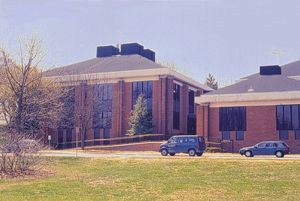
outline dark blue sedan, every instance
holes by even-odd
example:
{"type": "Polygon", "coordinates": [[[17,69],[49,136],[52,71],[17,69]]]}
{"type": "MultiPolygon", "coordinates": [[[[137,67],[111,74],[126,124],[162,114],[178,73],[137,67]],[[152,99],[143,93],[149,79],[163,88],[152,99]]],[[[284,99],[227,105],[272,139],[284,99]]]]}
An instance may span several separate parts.
{"type": "Polygon", "coordinates": [[[245,155],[247,157],[252,157],[256,155],[274,155],[277,157],[285,157],[283,156],[290,153],[289,148],[289,147],[285,142],[281,141],[264,141],[250,147],[246,147],[239,150],[239,152],[241,155],[245,155]]]}

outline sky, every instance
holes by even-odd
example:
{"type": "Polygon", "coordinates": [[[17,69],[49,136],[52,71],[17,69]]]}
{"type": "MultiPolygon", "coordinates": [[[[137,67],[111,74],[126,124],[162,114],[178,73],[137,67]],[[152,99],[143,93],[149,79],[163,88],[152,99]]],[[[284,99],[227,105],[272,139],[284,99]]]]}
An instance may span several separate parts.
{"type": "Polygon", "coordinates": [[[180,71],[187,73],[197,81],[204,82],[208,73],[212,73],[222,85],[227,85],[244,76],[258,72],[259,66],[277,64],[281,65],[295,61],[300,60],[300,0],[218,0],[178,1],[123,1],[85,0],[0,0],[0,45],[7,47],[11,51],[15,51],[17,39],[21,37],[28,37],[35,35],[42,40],[43,49],[46,54],[42,64],[45,69],[61,66],[96,57],[96,46],[121,44],[128,42],[137,42],[155,51],[157,60],[161,62],[168,62],[176,65],[180,71]],[[280,56],[274,55],[273,51],[280,52],[280,56]]]}

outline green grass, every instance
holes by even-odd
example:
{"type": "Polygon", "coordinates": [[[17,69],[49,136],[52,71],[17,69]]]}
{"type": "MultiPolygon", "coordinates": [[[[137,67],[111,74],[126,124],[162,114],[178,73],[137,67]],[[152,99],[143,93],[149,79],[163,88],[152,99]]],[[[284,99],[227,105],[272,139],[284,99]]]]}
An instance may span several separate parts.
{"type": "Polygon", "coordinates": [[[79,200],[189,200],[300,200],[300,161],[266,160],[243,160],[221,159],[207,159],[203,158],[185,159],[170,158],[162,159],[100,159],[78,158],[54,158],[47,168],[53,171],[54,175],[36,179],[12,179],[0,180],[0,200],[10,201],[15,200],[68,200],[72,201],[79,200]]]}

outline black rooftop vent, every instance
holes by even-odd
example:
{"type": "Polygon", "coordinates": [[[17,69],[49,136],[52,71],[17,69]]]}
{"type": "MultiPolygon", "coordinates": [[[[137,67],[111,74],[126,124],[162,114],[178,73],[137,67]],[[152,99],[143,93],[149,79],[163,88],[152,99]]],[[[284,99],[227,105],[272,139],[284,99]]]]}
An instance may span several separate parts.
{"type": "Polygon", "coordinates": [[[137,43],[129,43],[125,44],[122,44],[121,47],[121,55],[126,55],[137,54],[142,55],[142,53],[144,49],[145,48],[141,45],[137,43]]]}
{"type": "Polygon", "coordinates": [[[142,52],[142,56],[149,59],[150,60],[154,61],[155,63],[155,52],[149,49],[144,49],[142,52]]]}
{"type": "Polygon", "coordinates": [[[97,57],[109,57],[114,55],[118,55],[119,53],[119,48],[115,47],[111,45],[109,46],[101,46],[97,47],[97,57]]]}
{"type": "Polygon", "coordinates": [[[260,69],[260,75],[281,75],[281,67],[277,65],[273,65],[271,66],[261,66],[260,69]]]}

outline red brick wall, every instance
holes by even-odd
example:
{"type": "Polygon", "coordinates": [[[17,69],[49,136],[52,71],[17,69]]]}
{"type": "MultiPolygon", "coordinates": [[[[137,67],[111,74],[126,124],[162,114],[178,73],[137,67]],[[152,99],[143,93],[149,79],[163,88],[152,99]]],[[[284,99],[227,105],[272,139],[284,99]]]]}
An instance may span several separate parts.
{"type": "MultiPolygon", "coordinates": [[[[234,151],[238,151],[241,147],[251,146],[261,141],[270,140],[279,140],[279,133],[276,129],[276,106],[254,106],[250,107],[247,107],[246,111],[247,123],[247,130],[244,135],[244,141],[236,141],[236,134],[234,131],[230,132],[230,138],[233,142],[233,147],[234,151]]],[[[209,134],[208,141],[218,142],[222,140],[222,134],[219,130],[219,108],[209,108],[209,134]]],[[[204,135],[207,133],[203,132],[203,125],[204,127],[208,126],[208,121],[204,120],[204,125],[203,122],[203,106],[197,106],[197,135],[204,135]]],[[[289,139],[284,141],[291,147],[291,152],[300,153],[300,140],[295,140],[295,136],[294,131],[289,131],[289,139]]],[[[204,118],[208,118],[207,113],[204,118]]]]}
{"type": "MultiPolygon", "coordinates": [[[[181,134],[186,134],[187,132],[188,97],[188,85],[184,83],[183,84],[180,89],[180,130],[173,130],[173,85],[174,77],[163,76],[158,80],[153,81],[153,102],[152,106],[153,112],[153,119],[154,133],[162,133],[170,135],[181,134]]],[[[132,82],[120,81],[112,84],[112,127],[110,130],[110,138],[125,136],[129,128],[128,121],[131,112],[132,98],[132,82]]],[[[84,91],[87,90],[87,98],[86,103],[90,109],[93,107],[93,86],[91,85],[82,84],[75,87],[75,110],[79,110],[84,104],[84,91]]],[[[94,140],[94,131],[92,127],[92,119],[91,119],[88,132],[87,133],[87,140],[94,140]]],[[[55,129],[50,132],[53,137],[53,142],[57,143],[57,130],[55,129]]],[[[72,142],[76,139],[75,129],[73,129],[72,142]]],[[[100,138],[103,138],[103,129],[100,129],[100,138]]],[[[66,131],[64,131],[64,142],[66,142],[66,131]]],[[[78,125],[78,120],[75,125],[78,125]]]]}

